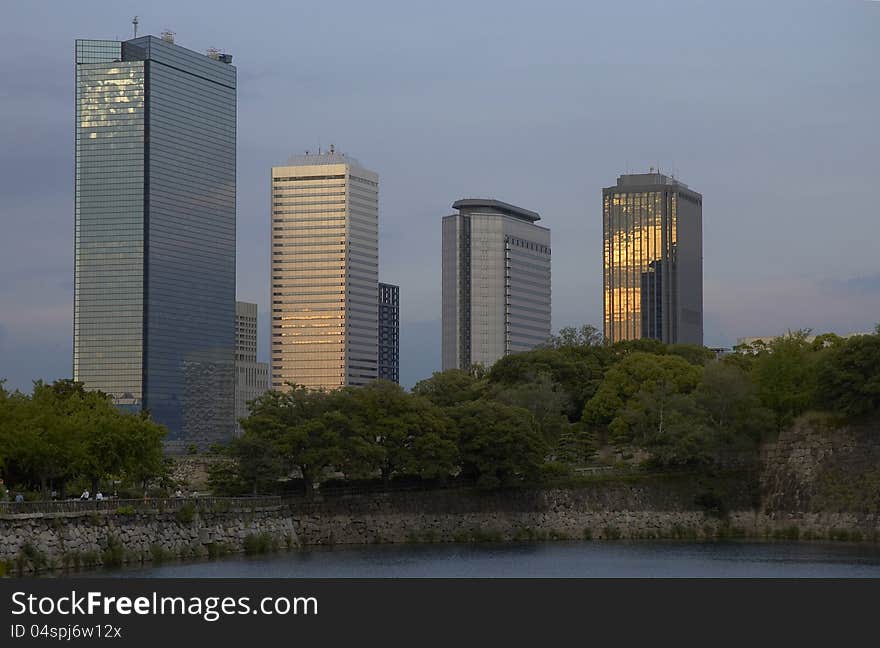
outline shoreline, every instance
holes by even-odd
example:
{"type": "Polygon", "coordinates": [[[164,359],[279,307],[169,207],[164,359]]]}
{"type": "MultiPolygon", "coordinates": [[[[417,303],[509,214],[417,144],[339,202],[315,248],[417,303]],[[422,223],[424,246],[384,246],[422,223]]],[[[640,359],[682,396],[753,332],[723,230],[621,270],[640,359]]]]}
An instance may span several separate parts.
{"type": "Polygon", "coordinates": [[[529,489],[486,493],[470,489],[352,494],[312,499],[250,498],[201,498],[197,500],[157,500],[151,510],[134,510],[125,504],[93,510],[0,514],[0,573],[13,575],[93,572],[95,568],[214,560],[233,555],[260,555],[318,547],[390,545],[589,541],[643,541],[660,540],[710,542],[729,540],[772,543],[782,541],[877,544],[880,540],[880,523],[876,514],[849,512],[764,512],[742,507],[746,497],[736,490],[719,491],[718,499],[738,506],[719,509],[694,507],[695,493],[703,493],[706,483],[677,484],[664,480],[606,482],[572,488],[529,489]]]}

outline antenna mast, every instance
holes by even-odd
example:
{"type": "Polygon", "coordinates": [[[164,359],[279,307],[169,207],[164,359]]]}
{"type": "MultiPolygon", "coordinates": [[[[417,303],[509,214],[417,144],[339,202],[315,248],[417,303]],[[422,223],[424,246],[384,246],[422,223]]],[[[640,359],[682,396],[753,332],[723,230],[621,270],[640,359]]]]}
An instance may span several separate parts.
{"type": "Polygon", "coordinates": [[[138,16],[134,16],[133,20],[132,21],[134,33],[134,38],[137,38],[137,32],[139,20],[138,22],[138,16]]]}

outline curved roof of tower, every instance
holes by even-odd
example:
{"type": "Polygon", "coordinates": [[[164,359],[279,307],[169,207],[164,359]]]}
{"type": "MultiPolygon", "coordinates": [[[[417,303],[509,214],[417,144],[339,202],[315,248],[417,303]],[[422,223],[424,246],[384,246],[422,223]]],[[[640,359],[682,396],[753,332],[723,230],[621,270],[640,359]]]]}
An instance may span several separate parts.
{"type": "Polygon", "coordinates": [[[531,222],[540,220],[540,215],[536,212],[532,211],[501,201],[493,199],[471,198],[457,200],[453,203],[452,207],[461,211],[470,211],[482,209],[486,209],[503,214],[531,222]]]}

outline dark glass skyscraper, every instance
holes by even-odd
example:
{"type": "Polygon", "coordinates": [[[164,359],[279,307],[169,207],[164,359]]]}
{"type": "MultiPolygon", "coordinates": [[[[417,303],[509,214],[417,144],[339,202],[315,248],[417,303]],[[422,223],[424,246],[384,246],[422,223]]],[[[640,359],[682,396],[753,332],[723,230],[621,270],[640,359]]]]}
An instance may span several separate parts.
{"type": "Polygon", "coordinates": [[[615,186],[603,189],[604,335],[610,342],[651,337],[667,343],[703,344],[702,256],[702,196],[675,179],[659,173],[620,175],[615,186]]]}
{"type": "Polygon", "coordinates": [[[380,282],[378,291],[379,297],[379,341],[378,378],[399,383],[399,286],[380,282]]]}
{"type": "Polygon", "coordinates": [[[76,41],[74,378],[90,389],[106,391],[121,407],[150,410],[153,419],[169,427],[168,444],[205,444],[232,436],[234,417],[236,123],[236,72],[228,55],[197,53],[174,44],[171,37],[148,36],[122,42],[86,40],[76,41]]]}

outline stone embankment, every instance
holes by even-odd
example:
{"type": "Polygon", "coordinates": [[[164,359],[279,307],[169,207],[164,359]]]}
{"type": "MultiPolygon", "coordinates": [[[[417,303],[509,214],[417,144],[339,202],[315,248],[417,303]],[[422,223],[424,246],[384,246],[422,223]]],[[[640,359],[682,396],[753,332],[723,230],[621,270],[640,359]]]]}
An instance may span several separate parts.
{"type": "Polygon", "coordinates": [[[663,479],[639,484],[604,483],[582,488],[511,492],[488,495],[453,491],[360,495],[297,503],[291,510],[298,536],[304,545],[363,544],[374,543],[556,540],[677,539],[709,540],[737,538],[761,539],[876,540],[880,534],[877,516],[860,512],[784,512],[755,509],[748,505],[745,495],[696,490],[688,493],[663,479]]]}
{"type": "Polygon", "coordinates": [[[63,569],[74,570],[181,559],[207,558],[246,551],[254,553],[298,545],[298,541],[288,506],[278,498],[201,498],[142,501],[110,500],[102,502],[49,502],[30,505],[6,505],[0,511],[0,569],[8,573],[63,569]]]}

